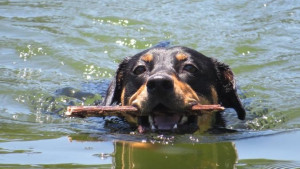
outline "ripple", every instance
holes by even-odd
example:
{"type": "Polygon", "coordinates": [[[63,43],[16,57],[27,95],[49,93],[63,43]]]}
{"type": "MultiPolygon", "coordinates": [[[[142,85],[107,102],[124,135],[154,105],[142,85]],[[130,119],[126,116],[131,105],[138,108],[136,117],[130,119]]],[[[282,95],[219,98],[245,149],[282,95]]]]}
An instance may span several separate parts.
{"type": "MultiPolygon", "coordinates": [[[[286,2],[282,1],[261,2],[255,1],[228,2],[218,1],[177,1],[173,2],[117,1],[60,1],[52,2],[44,0],[38,1],[30,1],[1,2],[0,17],[1,26],[0,49],[1,62],[0,67],[0,92],[3,102],[0,106],[8,112],[7,116],[14,115],[16,123],[24,123],[23,128],[27,125],[29,129],[23,132],[30,133],[31,123],[49,124],[44,131],[60,130],[68,132],[81,131],[92,133],[99,129],[96,122],[74,119],[66,119],[55,116],[70,102],[77,104],[90,104],[81,99],[63,95],[55,95],[56,90],[70,87],[78,90],[82,90],[82,83],[98,82],[102,80],[110,81],[120,62],[127,56],[131,56],[164,40],[171,40],[173,45],[182,45],[194,48],[209,56],[213,56],[229,64],[234,71],[243,96],[242,100],[247,110],[247,120],[243,125],[231,119],[229,127],[236,129],[245,129],[260,130],[283,128],[295,128],[299,126],[299,74],[299,22],[299,1],[286,2]],[[80,128],[70,127],[72,122],[80,128]]],[[[99,88],[104,94],[107,86],[99,86],[95,85],[85,86],[96,95],[99,88]]],[[[235,118],[229,111],[229,118],[235,118]]]]}
{"type": "Polygon", "coordinates": [[[135,25],[141,25],[145,24],[145,22],[137,20],[136,20],[129,18],[123,18],[114,16],[98,17],[93,16],[84,14],[81,14],[81,16],[83,16],[87,18],[92,20],[93,24],[105,24],[119,26],[126,26],[124,27],[135,25]]]}

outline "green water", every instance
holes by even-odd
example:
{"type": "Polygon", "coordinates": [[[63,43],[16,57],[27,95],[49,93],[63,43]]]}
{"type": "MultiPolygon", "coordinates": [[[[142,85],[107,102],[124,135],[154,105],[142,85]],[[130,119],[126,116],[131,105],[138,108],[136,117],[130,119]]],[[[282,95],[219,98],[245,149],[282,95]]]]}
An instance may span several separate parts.
{"type": "Polygon", "coordinates": [[[23,1],[11,1],[1,0],[0,8],[0,168],[175,168],[264,168],[268,167],[291,168],[300,168],[300,159],[295,152],[299,152],[300,148],[297,142],[300,138],[300,86],[300,1],[294,0],[236,1],[232,0],[222,1],[197,0],[183,1],[98,1],[94,0],[56,1],[33,0],[23,1]],[[235,129],[240,132],[227,134],[161,135],[155,134],[145,135],[121,134],[111,133],[103,127],[104,121],[98,118],[74,119],[61,117],[68,103],[88,105],[101,98],[120,61],[126,57],[148,48],[163,40],[169,40],[174,45],[188,46],[230,65],[236,76],[240,95],[247,111],[246,121],[239,121],[231,110],[227,110],[225,114],[228,128],[235,129]]]}

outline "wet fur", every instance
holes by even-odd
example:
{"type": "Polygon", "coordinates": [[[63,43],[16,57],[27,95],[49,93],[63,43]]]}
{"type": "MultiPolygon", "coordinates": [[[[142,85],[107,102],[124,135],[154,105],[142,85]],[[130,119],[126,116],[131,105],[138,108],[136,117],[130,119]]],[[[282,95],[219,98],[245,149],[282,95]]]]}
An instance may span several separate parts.
{"type": "MultiPolygon", "coordinates": [[[[195,102],[203,104],[220,104],[227,108],[232,108],[236,110],[239,119],[244,120],[246,113],[237,94],[234,76],[232,71],[229,66],[214,59],[207,57],[200,53],[192,49],[185,47],[178,46],[169,48],[161,47],[153,48],[146,50],[131,57],[127,57],[121,62],[117,71],[115,79],[111,83],[107,91],[107,94],[102,105],[111,105],[116,104],[129,105],[133,105],[139,108],[145,115],[149,114],[154,105],[158,103],[152,97],[158,97],[165,105],[171,104],[175,107],[174,109],[182,111],[192,103],[195,102]],[[174,85],[173,91],[156,96],[149,94],[147,88],[148,81],[151,77],[159,75],[170,79],[174,85]],[[195,65],[198,69],[197,74],[192,74],[182,73],[182,64],[186,64],[187,62],[195,65]],[[139,64],[147,66],[147,73],[137,76],[132,73],[139,64]],[[169,98],[160,98],[167,94],[169,98]]],[[[218,121],[219,115],[212,117],[202,117],[198,122],[198,126],[200,126],[204,123],[209,123],[203,128],[208,128],[218,121]]],[[[133,124],[139,121],[134,117],[126,117],[129,122],[133,124]]]]}

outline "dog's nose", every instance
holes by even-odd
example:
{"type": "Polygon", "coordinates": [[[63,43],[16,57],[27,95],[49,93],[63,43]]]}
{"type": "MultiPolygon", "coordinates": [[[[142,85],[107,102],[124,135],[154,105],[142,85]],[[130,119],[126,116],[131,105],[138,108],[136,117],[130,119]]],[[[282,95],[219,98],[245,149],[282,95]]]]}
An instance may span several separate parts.
{"type": "Polygon", "coordinates": [[[147,84],[147,88],[148,92],[154,94],[152,93],[168,92],[172,90],[173,90],[174,86],[172,77],[159,75],[157,76],[153,76],[149,78],[147,84]]]}

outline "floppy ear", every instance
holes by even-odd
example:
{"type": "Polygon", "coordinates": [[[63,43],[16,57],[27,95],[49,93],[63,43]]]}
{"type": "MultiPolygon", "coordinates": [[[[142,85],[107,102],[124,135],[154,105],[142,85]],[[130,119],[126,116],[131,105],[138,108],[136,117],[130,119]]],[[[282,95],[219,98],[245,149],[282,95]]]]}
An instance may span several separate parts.
{"type": "Polygon", "coordinates": [[[216,69],[217,69],[218,83],[217,91],[218,89],[219,100],[224,107],[233,108],[234,108],[237,113],[238,117],[240,120],[244,120],[245,118],[246,113],[244,108],[237,94],[235,81],[233,72],[232,71],[229,67],[228,65],[215,61],[216,69]]]}
{"type": "Polygon", "coordinates": [[[114,104],[114,103],[119,104],[121,101],[121,95],[123,84],[125,74],[125,70],[128,62],[128,58],[125,58],[119,65],[119,66],[116,73],[115,78],[110,84],[109,87],[106,92],[106,96],[102,104],[102,105],[107,106],[114,104]]]}

